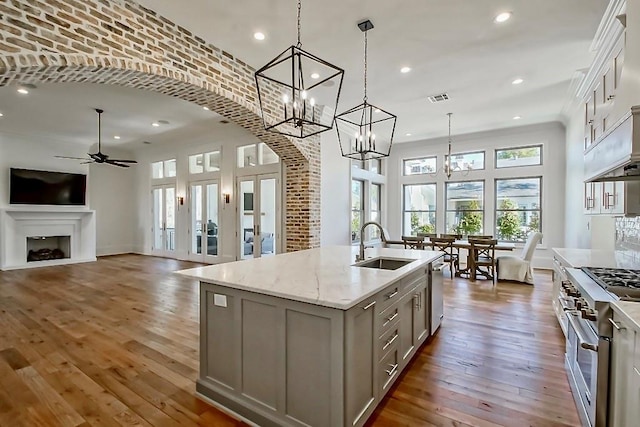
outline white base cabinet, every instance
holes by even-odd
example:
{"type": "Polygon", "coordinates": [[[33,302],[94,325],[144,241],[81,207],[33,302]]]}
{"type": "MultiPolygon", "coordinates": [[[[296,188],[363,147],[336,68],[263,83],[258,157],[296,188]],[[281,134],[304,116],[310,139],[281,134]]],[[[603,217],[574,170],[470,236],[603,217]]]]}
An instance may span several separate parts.
{"type": "MultiPolygon", "coordinates": [[[[196,390],[203,396],[261,426],[362,426],[421,345],[427,340],[430,330],[432,295],[429,281],[431,264],[413,272],[348,310],[342,310],[240,290],[213,283],[201,283],[201,367],[196,390]]],[[[435,298],[442,298],[441,291],[435,298]]]]}
{"type": "Polygon", "coordinates": [[[625,316],[614,308],[612,319],[614,323],[611,351],[611,357],[609,407],[609,425],[617,427],[637,427],[640,422],[640,335],[635,324],[627,320],[625,316]]]}

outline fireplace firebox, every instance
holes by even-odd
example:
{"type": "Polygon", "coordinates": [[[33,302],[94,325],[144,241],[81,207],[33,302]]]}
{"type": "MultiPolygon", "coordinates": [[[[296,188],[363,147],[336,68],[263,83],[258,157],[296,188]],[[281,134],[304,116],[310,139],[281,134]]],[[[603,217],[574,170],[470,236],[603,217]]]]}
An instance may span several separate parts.
{"type": "Polygon", "coordinates": [[[71,250],[70,244],[71,236],[31,236],[26,238],[27,248],[27,262],[32,262],[70,258],[71,250]]]}

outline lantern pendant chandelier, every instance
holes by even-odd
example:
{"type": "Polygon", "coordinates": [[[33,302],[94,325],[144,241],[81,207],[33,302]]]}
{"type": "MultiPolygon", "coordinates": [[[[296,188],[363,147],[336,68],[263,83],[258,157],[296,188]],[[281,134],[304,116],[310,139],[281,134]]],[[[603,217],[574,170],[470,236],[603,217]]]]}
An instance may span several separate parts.
{"type": "Polygon", "coordinates": [[[297,1],[297,44],[286,49],[279,55],[255,73],[255,78],[261,115],[266,130],[298,138],[305,138],[332,129],[343,80],[344,70],[303,50],[301,40],[301,0],[297,1]]]}
{"type": "Polygon", "coordinates": [[[444,172],[449,180],[451,176],[452,171],[451,164],[452,147],[451,132],[451,117],[453,113],[447,113],[448,119],[448,153],[445,157],[444,168],[444,172]]]}
{"type": "MultiPolygon", "coordinates": [[[[468,176],[472,168],[472,164],[466,164],[460,165],[452,160],[452,149],[451,126],[451,117],[453,113],[447,113],[448,119],[448,149],[447,154],[445,154],[444,166],[442,167],[442,171],[448,180],[451,176],[453,171],[460,173],[464,176],[468,176]]],[[[428,174],[432,176],[437,176],[441,169],[437,169],[433,172],[428,174]]]]}
{"type": "Polygon", "coordinates": [[[364,92],[363,103],[340,114],[335,117],[339,143],[343,157],[359,160],[367,160],[384,158],[390,155],[397,117],[386,111],[369,103],[367,96],[367,52],[367,32],[374,27],[370,20],[366,20],[357,25],[364,34],[364,92]]]}

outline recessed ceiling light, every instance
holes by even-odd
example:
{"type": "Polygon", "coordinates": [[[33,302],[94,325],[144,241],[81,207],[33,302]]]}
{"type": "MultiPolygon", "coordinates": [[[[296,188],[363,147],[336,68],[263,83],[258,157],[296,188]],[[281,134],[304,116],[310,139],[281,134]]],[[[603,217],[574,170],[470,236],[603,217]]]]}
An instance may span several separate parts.
{"type": "Polygon", "coordinates": [[[154,127],[159,127],[160,125],[159,123],[155,122],[153,122],[152,125],[154,127]]]}
{"type": "Polygon", "coordinates": [[[29,94],[29,90],[25,88],[21,87],[17,89],[17,92],[21,94],[25,94],[23,95],[29,94]]]}
{"type": "Polygon", "coordinates": [[[406,133],[406,137],[407,135],[408,137],[413,135],[410,133],[406,133]]]}
{"type": "Polygon", "coordinates": [[[255,34],[254,32],[254,38],[261,41],[265,39],[265,37],[264,33],[260,32],[256,32],[255,34]]]}
{"type": "Polygon", "coordinates": [[[499,23],[505,22],[511,18],[512,14],[511,12],[504,12],[499,14],[494,18],[494,22],[499,23]]]}
{"type": "Polygon", "coordinates": [[[519,120],[523,117],[519,116],[515,116],[514,115],[513,120],[519,120]]]}
{"type": "Polygon", "coordinates": [[[5,115],[2,113],[0,113],[0,117],[3,117],[5,115]]]}
{"type": "Polygon", "coordinates": [[[121,137],[117,135],[116,134],[113,138],[117,140],[120,140],[121,138],[121,137]]]}
{"type": "Polygon", "coordinates": [[[321,76],[317,73],[312,73],[311,76],[312,79],[317,79],[321,76]]]}
{"type": "Polygon", "coordinates": [[[517,78],[512,81],[513,86],[514,85],[518,85],[522,83],[523,83],[524,80],[521,78],[517,78]]]}
{"type": "Polygon", "coordinates": [[[411,68],[407,66],[403,67],[402,67],[400,71],[402,72],[400,73],[407,73],[411,71],[411,68]]]}
{"type": "Polygon", "coordinates": [[[209,107],[205,106],[204,105],[203,110],[208,111],[210,110],[209,107]]]}

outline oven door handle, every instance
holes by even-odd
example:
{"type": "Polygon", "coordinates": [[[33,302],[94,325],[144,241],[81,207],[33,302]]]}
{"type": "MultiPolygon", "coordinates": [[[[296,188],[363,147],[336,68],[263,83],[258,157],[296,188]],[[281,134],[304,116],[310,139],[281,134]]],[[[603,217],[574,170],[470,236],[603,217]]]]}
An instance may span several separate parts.
{"type": "Polygon", "coordinates": [[[598,345],[590,343],[585,339],[582,333],[580,326],[575,322],[575,316],[579,313],[575,312],[568,312],[567,318],[571,326],[575,332],[579,342],[580,347],[584,349],[596,352],[598,351],[598,345]]]}
{"type": "Polygon", "coordinates": [[[565,297],[564,299],[561,295],[557,297],[557,298],[563,311],[567,311],[572,310],[574,309],[564,303],[566,301],[565,297]]]}

